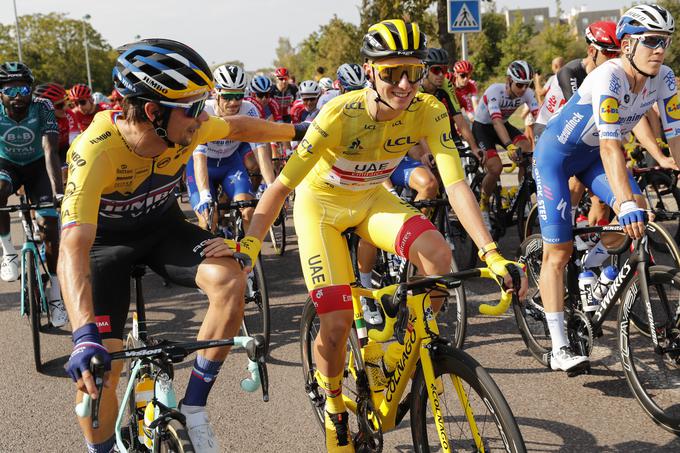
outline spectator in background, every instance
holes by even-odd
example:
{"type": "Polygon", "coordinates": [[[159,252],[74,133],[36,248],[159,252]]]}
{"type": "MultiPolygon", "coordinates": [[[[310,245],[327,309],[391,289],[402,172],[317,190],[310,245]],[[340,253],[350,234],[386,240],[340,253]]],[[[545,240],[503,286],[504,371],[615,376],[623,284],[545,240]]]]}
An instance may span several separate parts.
{"type": "Polygon", "coordinates": [[[557,73],[564,65],[564,57],[559,56],[552,59],[551,65],[552,75],[549,77],[544,85],[541,85],[540,74],[536,72],[534,81],[535,89],[537,96],[537,100],[540,104],[542,102],[544,97],[547,93],[550,88],[551,83],[552,83],[556,80],[555,77],[557,73]]]}
{"type": "Polygon", "coordinates": [[[320,79],[324,77],[326,72],[325,68],[322,66],[320,66],[316,68],[316,69],[314,77],[314,80],[318,82],[320,81],[320,79]]]}

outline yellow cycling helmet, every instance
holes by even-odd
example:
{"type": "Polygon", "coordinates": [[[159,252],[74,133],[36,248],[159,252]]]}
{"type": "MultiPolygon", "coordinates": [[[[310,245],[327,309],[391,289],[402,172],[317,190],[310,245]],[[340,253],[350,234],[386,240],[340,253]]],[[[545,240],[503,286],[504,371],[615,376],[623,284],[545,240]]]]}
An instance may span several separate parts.
{"type": "Polygon", "coordinates": [[[208,65],[198,53],[189,47],[179,42],[167,39],[147,39],[127,44],[116,49],[119,53],[113,72],[114,87],[124,96],[171,101],[201,94],[206,94],[214,87],[212,73],[208,65]]]}
{"type": "Polygon", "coordinates": [[[375,60],[376,59],[394,57],[413,57],[424,59],[427,55],[427,40],[425,34],[421,32],[417,23],[409,23],[399,19],[390,19],[370,26],[367,33],[364,37],[361,52],[365,57],[375,60]]]}

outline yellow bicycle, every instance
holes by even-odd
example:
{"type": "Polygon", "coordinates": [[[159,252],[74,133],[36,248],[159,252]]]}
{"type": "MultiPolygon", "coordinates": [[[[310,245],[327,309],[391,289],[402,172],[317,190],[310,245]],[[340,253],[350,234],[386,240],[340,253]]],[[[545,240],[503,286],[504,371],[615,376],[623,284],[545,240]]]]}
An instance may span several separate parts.
{"type": "MultiPolygon", "coordinates": [[[[354,444],[357,452],[380,452],[383,448],[383,433],[395,429],[409,411],[413,444],[416,452],[491,451],[524,452],[526,448],[520,431],[509,405],[488,372],[468,354],[453,347],[449,341],[440,337],[436,318],[429,296],[432,291],[448,291],[461,285],[462,280],[478,277],[494,279],[487,268],[462,271],[442,276],[416,278],[407,282],[372,290],[352,285],[354,324],[348,340],[343,385],[343,399],[353,418],[354,444]],[[385,323],[377,328],[366,328],[360,302],[360,296],[372,298],[379,302],[385,314],[385,323]],[[383,347],[395,335],[397,341],[388,344],[385,351],[383,347]],[[405,394],[410,381],[410,393],[405,394]]],[[[305,388],[323,430],[325,395],[316,382],[313,343],[320,326],[314,305],[309,298],[303,310],[300,339],[305,388]]],[[[513,293],[504,293],[498,306],[486,306],[484,311],[496,313],[508,307],[513,293]]]]}

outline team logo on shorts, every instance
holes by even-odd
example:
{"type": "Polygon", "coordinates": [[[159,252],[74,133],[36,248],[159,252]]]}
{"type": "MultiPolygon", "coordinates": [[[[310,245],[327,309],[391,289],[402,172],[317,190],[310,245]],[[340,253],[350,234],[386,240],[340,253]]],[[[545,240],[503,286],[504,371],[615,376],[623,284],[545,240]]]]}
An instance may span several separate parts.
{"type": "Polygon", "coordinates": [[[667,120],[668,122],[672,122],[680,120],[680,107],[677,95],[677,93],[672,96],[664,100],[664,103],[667,120]]]}
{"type": "Polygon", "coordinates": [[[609,96],[602,96],[600,101],[599,112],[600,124],[614,124],[619,122],[619,106],[618,101],[616,98],[609,96]]]}

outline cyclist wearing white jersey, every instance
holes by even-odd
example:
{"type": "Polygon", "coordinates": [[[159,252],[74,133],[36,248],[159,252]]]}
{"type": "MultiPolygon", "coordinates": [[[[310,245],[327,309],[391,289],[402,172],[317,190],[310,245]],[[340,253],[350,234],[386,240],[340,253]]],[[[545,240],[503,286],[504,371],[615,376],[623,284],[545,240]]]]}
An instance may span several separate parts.
{"type": "Polygon", "coordinates": [[[507,76],[506,83],[500,83],[492,84],[485,92],[476,110],[472,130],[475,139],[479,147],[486,152],[485,166],[487,173],[482,182],[480,201],[480,205],[485,224],[489,226],[488,203],[490,195],[494,192],[502,170],[502,163],[496,151],[496,145],[501,146],[508,151],[509,157],[514,160],[520,151],[530,151],[530,144],[526,137],[523,133],[509,123],[508,119],[521,105],[525,104],[529,107],[531,115],[535,117],[538,112],[538,105],[533,90],[529,87],[533,80],[534,72],[531,66],[526,61],[518,60],[512,62],[508,67],[506,72],[507,76]]]}
{"type": "MultiPolygon", "coordinates": [[[[227,139],[222,139],[199,145],[194,151],[192,159],[188,161],[186,171],[187,184],[191,205],[197,215],[200,227],[205,228],[211,219],[207,218],[208,208],[217,197],[217,188],[221,186],[223,192],[232,200],[239,201],[253,199],[251,183],[243,160],[259,145],[227,139]]],[[[223,117],[242,115],[258,118],[259,114],[254,104],[244,100],[247,79],[243,68],[235,65],[221,65],[214,72],[216,98],[206,101],[205,110],[209,115],[223,117]]],[[[254,208],[242,208],[244,224],[248,227],[254,208]]]]}
{"type": "Polygon", "coordinates": [[[551,368],[555,370],[575,370],[586,365],[589,358],[575,354],[569,345],[564,328],[564,269],[571,255],[573,245],[572,226],[569,214],[571,206],[567,180],[574,175],[617,212],[620,223],[629,237],[640,238],[644,234],[645,213],[632,198],[641,191],[626,169],[622,140],[654,104],[658,105],[672,154],[676,161],[680,161],[680,109],[673,70],[663,64],[665,54],[675,28],[673,16],[666,10],[656,5],[641,5],[629,9],[617,23],[617,38],[621,40],[622,58],[609,60],[591,72],[560,112],[550,120],[536,147],[534,173],[536,179],[539,214],[544,245],[542,266],[539,284],[548,326],[552,340],[551,368]]]}
{"type": "Polygon", "coordinates": [[[329,101],[339,95],[347,92],[365,88],[366,84],[366,76],[364,70],[360,65],[352,63],[344,63],[337,69],[337,77],[340,87],[338,90],[334,89],[324,92],[318,101],[318,108],[320,109],[329,101]]]}

